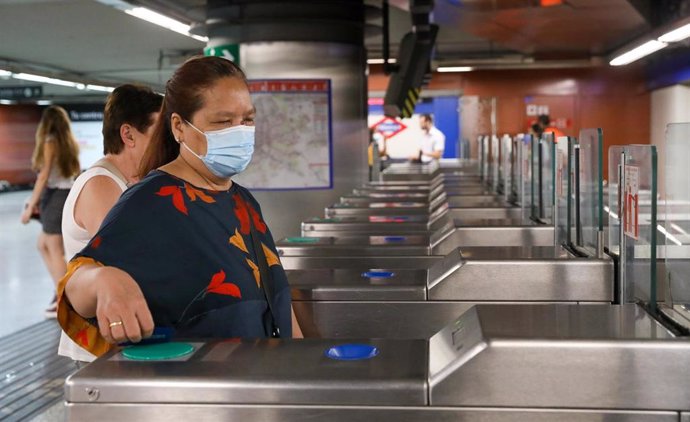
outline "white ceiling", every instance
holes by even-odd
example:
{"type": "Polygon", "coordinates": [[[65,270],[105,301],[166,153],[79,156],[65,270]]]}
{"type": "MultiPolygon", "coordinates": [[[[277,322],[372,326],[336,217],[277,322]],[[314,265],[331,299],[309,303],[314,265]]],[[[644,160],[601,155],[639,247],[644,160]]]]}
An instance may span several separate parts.
{"type": "MultiPolygon", "coordinates": [[[[161,90],[174,69],[183,58],[202,51],[204,43],[145,22],[104,4],[104,0],[0,0],[0,69],[58,75],[103,84],[114,85],[124,82],[140,82],[161,90]]],[[[497,7],[517,0],[475,0],[469,3],[482,6],[481,10],[458,9],[456,0],[436,0],[435,19],[441,26],[436,48],[437,57],[449,62],[475,57],[500,59],[510,55],[527,55],[546,50],[552,58],[558,59],[559,47],[572,59],[574,48],[585,58],[633,38],[646,23],[627,0],[567,0],[566,5],[553,8],[524,7],[508,10],[497,7]],[[584,32],[589,33],[588,37],[581,37],[579,47],[566,41],[584,32]],[[590,28],[582,27],[582,22],[589,22],[591,16],[600,16],[590,28]],[[606,19],[614,19],[618,24],[606,23],[606,19]]],[[[162,13],[195,20],[202,16],[205,0],[131,0],[131,2],[155,8],[162,13]]],[[[411,27],[410,15],[405,6],[410,0],[391,0],[391,55],[396,56],[398,42],[411,27]]],[[[47,98],[74,96],[81,100],[102,99],[105,94],[45,85],[44,92],[47,98]]],[[[381,57],[381,36],[367,38],[365,44],[371,57],[381,57]]],[[[31,82],[0,78],[0,86],[35,85],[31,82]]],[[[380,4],[380,0],[365,0],[370,4],[380,4]]]]}

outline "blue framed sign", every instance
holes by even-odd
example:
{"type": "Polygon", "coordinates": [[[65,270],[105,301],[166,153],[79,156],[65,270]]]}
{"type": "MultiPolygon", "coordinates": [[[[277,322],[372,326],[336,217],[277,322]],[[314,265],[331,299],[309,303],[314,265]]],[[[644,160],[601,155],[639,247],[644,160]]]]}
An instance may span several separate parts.
{"type": "Polygon", "coordinates": [[[333,184],[331,109],[331,82],[327,79],[273,79],[269,80],[249,80],[249,86],[252,99],[257,111],[256,120],[256,144],[252,161],[246,171],[232,178],[242,185],[253,190],[282,190],[331,189],[333,184]]]}

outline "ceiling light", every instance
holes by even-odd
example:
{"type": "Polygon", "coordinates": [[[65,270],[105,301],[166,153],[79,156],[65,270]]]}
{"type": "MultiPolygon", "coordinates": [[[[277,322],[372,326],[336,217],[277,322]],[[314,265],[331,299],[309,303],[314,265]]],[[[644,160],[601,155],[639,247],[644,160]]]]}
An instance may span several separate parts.
{"type": "MultiPolygon", "coordinates": [[[[384,64],[384,59],[380,58],[377,58],[373,59],[367,59],[367,64],[384,64]]],[[[389,58],[388,63],[395,63],[398,61],[394,58],[389,58]]]]}
{"type": "Polygon", "coordinates": [[[76,88],[82,90],[86,88],[85,84],[54,78],[26,73],[16,73],[11,76],[16,79],[25,80],[50,84],[71,87],[76,88]]]}
{"type": "Polygon", "coordinates": [[[453,67],[438,67],[437,70],[439,72],[468,72],[473,70],[473,68],[468,66],[457,66],[453,67]]]}
{"type": "Polygon", "coordinates": [[[8,77],[12,75],[12,72],[0,69],[0,77],[8,77]]]}
{"type": "Polygon", "coordinates": [[[141,7],[134,7],[136,8],[126,9],[125,13],[173,31],[190,37],[203,42],[208,42],[208,37],[197,36],[190,33],[190,26],[178,21],[148,9],[141,7]]]}
{"type": "Polygon", "coordinates": [[[619,66],[628,64],[666,47],[669,44],[655,40],[651,40],[618,56],[609,62],[611,66],[619,66]]]}
{"type": "Polygon", "coordinates": [[[88,90],[96,91],[109,92],[113,92],[115,88],[106,86],[88,84],[86,86],[87,91],[88,90]]]}
{"type": "Polygon", "coordinates": [[[14,102],[10,100],[0,99],[0,105],[10,105],[14,103],[14,102]]]}
{"type": "Polygon", "coordinates": [[[48,100],[37,100],[36,103],[38,105],[51,105],[52,103],[52,101],[48,100]]]}
{"type": "Polygon", "coordinates": [[[658,41],[666,43],[672,42],[676,42],[681,41],[689,37],[690,37],[690,23],[677,29],[670,31],[658,38],[658,41]]]}

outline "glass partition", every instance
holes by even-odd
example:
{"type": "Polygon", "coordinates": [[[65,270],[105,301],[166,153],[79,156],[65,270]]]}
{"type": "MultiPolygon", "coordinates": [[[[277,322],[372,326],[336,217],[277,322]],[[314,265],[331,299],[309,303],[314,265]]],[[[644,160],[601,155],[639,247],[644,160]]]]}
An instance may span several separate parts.
{"type": "Polygon", "coordinates": [[[553,132],[543,134],[539,144],[539,154],[538,183],[539,187],[538,196],[538,220],[544,223],[549,223],[553,221],[553,211],[555,200],[554,190],[555,180],[555,141],[553,132]]]}
{"type": "Polygon", "coordinates": [[[518,190],[518,202],[521,207],[523,220],[529,220],[532,214],[532,166],[531,164],[532,156],[531,152],[532,148],[532,135],[525,135],[518,144],[519,179],[518,190]]]}
{"type": "Polygon", "coordinates": [[[657,190],[657,162],[656,147],[652,145],[632,145],[623,147],[620,186],[620,207],[622,219],[621,230],[621,302],[641,302],[648,305],[653,310],[656,306],[656,280],[657,212],[656,198],[657,190]]]}
{"type": "Polygon", "coordinates": [[[571,137],[564,136],[556,138],[555,183],[555,207],[554,211],[555,231],[555,245],[569,246],[572,242],[572,236],[571,232],[573,219],[572,213],[573,191],[571,182],[573,149],[576,141],[571,137]]]}
{"type": "Polygon", "coordinates": [[[666,131],[666,146],[665,183],[665,204],[664,221],[660,224],[664,228],[665,246],[665,262],[667,282],[666,295],[666,302],[687,316],[690,308],[686,305],[690,304],[690,123],[668,124],[666,131]]]}
{"type": "Polygon", "coordinates": [[[531,161],[530,200],[530,218],[535,221],[539,220],[540,212],[540,201],[541,195],[540,191],[541,171],[541,147],[540,149],[541,139],[536,137],[532,137],[531,146],[531,153],[530,157],[531,161]]]}
{"type": "Polygon", "coordinates": [[[519,157],[519,152],[524,134],[519,134],[516,136],[511,138],[510,143],[511,143],[510,152],[511,150],[510,159],[510,181],[507,198],[508,202],[515,204],[519,204],[520,176],[521,163],[519,157]]]}
{"type": "Polygon", "coordinates": [[[582,235],[578,237],[576,245],[582,248],[590,255],[598,256],[603,249],[603,133],[601,128],[581,130],[578,137],[579,153],[578,167],[579,182],[576,205],[579,209],[578,230],[582,235]]]}
{"type": "Polygon", "coordinates": [[[620,186],[619,181],[622,176],[620,175],[621,167],[621,156],[623,152],[623,146],[616,145],[609,148],[608,157],[608,205],[604,207],[604,211],[608,213],[608,252],[619,257],[620,251],[620,204],[619,200],[620,196],[620,186]]]}
{"type": "Polygon", "coordinates": [[[500,159],[500,151],[499,138],[495,135],[491,135],[491,157],[490,161],[491,165],[491,173],[490,177],[491,181],[491,187],[494,193],[499,192],[499,187],[500,177],[499,173],[500,159]]]}
{"type": "Polygon", "coordinates": [[[485,185],[489,185],[489,137],[486,135],[479,137],[481,138],[480,143],[481,170],[481,175],[482,181],[485,185]]]}
{"type": "Polygon", "coordinates": [[[504,135],[500,141],[500,159],[499,176],[500,180],[499,185],[499,191],[503,196],[506,201],[509,199],[511,188],[511,175],[512,167],[511,169],[512,159],[512,138],[508,135],[504,135]]]}

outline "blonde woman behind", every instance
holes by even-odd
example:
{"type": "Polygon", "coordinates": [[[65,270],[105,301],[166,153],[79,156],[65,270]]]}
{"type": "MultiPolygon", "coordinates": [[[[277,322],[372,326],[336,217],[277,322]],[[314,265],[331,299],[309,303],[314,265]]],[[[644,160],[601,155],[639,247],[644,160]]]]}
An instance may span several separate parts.
{"type": "MultiPolygon", "coordinates": [[[[61,228],[62,212],[64,204],[75,178],[80,172],[78,157],[78,146],[71,130],[69,117],[63,107],[51,106],[44,110],[36,135],[36,144],[32,159],[32,168],[39,172],[31,195],[21,216],[21,222],[27,225],[34,210],[38,208],[43,229],[38,240],[38,249],[55,284],[66,273],[66,265],[61,228]]],[[[46,312],[46,317],[55,317],[57,304],[54,298],[46,312]]]]}

